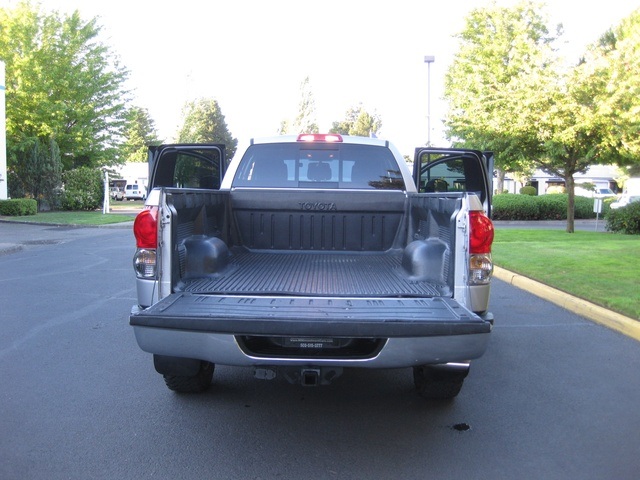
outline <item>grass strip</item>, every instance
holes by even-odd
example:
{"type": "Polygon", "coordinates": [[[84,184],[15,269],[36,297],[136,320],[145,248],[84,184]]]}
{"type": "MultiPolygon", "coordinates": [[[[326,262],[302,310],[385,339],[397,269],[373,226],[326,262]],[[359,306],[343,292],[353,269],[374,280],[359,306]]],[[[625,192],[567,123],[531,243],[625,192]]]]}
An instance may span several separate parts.
{"type": "Polygon", "coordinates": [[[578,231],[572,234],[559,230],[507,229],[497,229],[492,250],[495,264],[506,269],[533,279],[560,290],[635,319],[640,319],[640,271],[638,263],[640,256],[640,238],[636,236],[596,232],[578,231]]]}

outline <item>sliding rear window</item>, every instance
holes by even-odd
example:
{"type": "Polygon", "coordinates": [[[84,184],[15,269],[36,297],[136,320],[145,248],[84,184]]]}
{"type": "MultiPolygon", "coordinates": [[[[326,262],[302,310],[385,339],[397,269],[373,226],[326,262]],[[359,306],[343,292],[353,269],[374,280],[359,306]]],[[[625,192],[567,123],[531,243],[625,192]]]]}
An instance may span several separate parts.
{"type": "Polygon", "coordinates": [[[242,159],[233,183],[234,187],[277,188],[379,189],[405,190],[404,182],[392,153],[388,148],[368,145],[297,143],[283,143],[281,144],[257,144],[250,147],[242,159]]]}

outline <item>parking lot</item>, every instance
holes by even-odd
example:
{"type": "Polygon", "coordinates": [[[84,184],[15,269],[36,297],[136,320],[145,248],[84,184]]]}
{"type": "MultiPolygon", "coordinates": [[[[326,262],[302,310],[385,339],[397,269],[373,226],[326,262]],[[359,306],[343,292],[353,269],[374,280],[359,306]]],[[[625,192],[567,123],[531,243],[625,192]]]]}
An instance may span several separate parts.
{"type": "Polygon", "coordinates": [[[460,396],[452,403],[426,402],[415,393],[410,370],[349,370],[331,386],[312,388],[291,385],[279,377],[272,381],[256,380],[248,368],[217,367],[212,388],[205,395],[177,395],[167,390],[152,364],[151,356],[138,349],[127,316],[136,299],[131,262],[135,242],[129,226],[74,228],[0,223],[0,238],[20,244],[20,250],[0,256],[0,377],[4,383],[0,392],[0,479],[127,479],[156,478],[187,479],[215,478],[228,479],[323,479],[456,478],[635,479],[640,468],[640,350],[638,342],[497,280],[493,284],[492,303],[496,324],[487,354],[474,364],[460,396]]]}

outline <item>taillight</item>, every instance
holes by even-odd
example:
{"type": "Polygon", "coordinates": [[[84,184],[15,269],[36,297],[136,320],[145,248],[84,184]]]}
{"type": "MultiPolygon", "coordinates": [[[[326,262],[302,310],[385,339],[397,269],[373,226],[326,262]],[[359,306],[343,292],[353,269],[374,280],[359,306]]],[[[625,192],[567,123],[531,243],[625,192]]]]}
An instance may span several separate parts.
{"type": "Polygon", "coordinates": [[[494,237],[494,229],[492,221],[487,217],[483,211],[469,211],[470,223],[470,253],[491,253],[491,247],[494,237]]]}
{"type": "Polygon", "coordinates": [[[133,262],[135,271],[138,278],[151,279],[156,278],[157,268],[157,225],[158,207],[148,207],[139,213],[135,219],[133,229],[137,247],[133,262]]]}
{"type": "Polygon", "coordinates": [[[135,219],[133,228],[138,248],[157,248],[157,223],[158,207],[148,207],[140,212],[135,219]]]}
{"type": "Polygon", "coordinates": [[[493,266],[491,254],[491,248],[494,237],[494,229],[492,221],[487,217],[483,211],[469,211],[469,218],[470,229],[469,240],[469,285],[480,285],[489,283],[493,272],[493,266]]]}

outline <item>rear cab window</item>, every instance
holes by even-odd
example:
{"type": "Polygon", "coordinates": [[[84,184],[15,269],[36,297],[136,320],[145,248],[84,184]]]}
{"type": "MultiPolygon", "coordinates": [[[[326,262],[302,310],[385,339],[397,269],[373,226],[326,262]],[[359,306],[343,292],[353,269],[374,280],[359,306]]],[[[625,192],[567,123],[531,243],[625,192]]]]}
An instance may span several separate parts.
{"type": "Polygon", "coordinates": [[[242,159],[233,182],[233,187],[272,188],[317,188],[340,189],[374,189],[405,190],[405,184],[392,152],[387,148],[379,146],[336,143],[277,143],[273,144],[256,144],[249,147],[242,159]]]}

